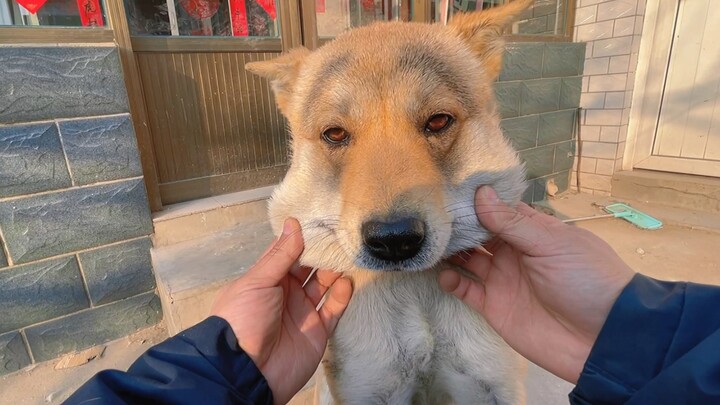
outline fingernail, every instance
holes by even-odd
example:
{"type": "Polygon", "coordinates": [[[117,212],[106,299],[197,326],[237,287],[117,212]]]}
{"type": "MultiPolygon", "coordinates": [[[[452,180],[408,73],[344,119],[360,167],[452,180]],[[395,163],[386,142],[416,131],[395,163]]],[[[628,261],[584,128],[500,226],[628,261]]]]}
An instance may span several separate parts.
{"type": "Polygon", "coordinates": [[[499,200],[497,194],[492,187],[488,186],[482,186],[479,190],[479,197],[490,202],[498,202],[499,200]]]}
{"type": "Polygon", "coordinates": [[[290,219],[286,219],[284,222],[283,229],[283,235],[287,235],[286,236],[291,234],[293,230],[293,225],[291,220],[290,219]]]}

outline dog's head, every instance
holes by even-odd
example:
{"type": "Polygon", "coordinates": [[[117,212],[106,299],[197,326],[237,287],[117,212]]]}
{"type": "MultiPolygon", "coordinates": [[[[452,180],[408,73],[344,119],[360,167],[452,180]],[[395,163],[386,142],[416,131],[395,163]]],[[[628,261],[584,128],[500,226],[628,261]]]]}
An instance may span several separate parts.
{"type": "Polygon", "coordinates": [[[282,184],[276,189],[270,204],[270,218],[276,233],[287,216],[300,220],[306,245],[301,261],[306,265],[348,271],[355,269],[418,271],[430,268],[443,258],[461,250],[477,246],[489,237],[474,215],[473,198],[477,186],[492,185],[502,200],[515,205],[525,188],[523,165],[501,132],[492,85],[500,71],[503,50],[502,31],[533,0],[518,0],[499,8],[456,16],[448,26],[410,23],[380,23],[348,31],[314,52],[301,48],[272,60],[247,64],[247,70],[270,79],[278,105],[291,125],[293,151],[290,168],[282,184]]]}

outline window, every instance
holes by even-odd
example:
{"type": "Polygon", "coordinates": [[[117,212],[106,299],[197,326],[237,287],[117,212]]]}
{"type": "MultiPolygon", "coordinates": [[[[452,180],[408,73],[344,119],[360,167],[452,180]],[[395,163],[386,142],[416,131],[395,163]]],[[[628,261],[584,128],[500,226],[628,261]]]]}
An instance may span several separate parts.
{"type": "MultiPolygon", "coordinates": [[[[525,36],[553,36],[566,37],[570,34],[567,26],[569,5],[570,0],[536,0],[532,7],[528,9],[512,27],[511,34],[525,36]]],[[[433,21],[442,22],[447,22],[454,13],[473,11],[497,6],[507,3],[507,0],[432,0],[432,11],[433,21]]]]}
{"type": "Polygon", "coordinates": [[[317,21],[318,35],[321,39],[328,39],[336,36],[348,28],[356,27],[379,21],[402,20],[407,22],[410,18],[410,0],[351,0],[347,1],[331,0],[315,0],[315,9],[317,21]]]}
{"type": "Polygon", "coordinates": [[[0,25],[25,26],[85,27],[104,27],[106,23],[103,5],[101,0],[0,0],[0,25]]]}
{"type": "Polygon", "coordinates": [[[125,0],[125,4],[131,36],[194,36],[279,37],[279,32],[276,4],[274,0],[125,0]]]}

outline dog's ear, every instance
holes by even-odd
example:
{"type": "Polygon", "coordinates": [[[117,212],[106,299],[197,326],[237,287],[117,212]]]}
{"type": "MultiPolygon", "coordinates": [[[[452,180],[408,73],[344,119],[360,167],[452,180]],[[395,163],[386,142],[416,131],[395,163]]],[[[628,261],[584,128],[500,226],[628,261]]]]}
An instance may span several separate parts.
{"type": "Polygon", "coordinates": [[[504,29],[510,24],[515,21],[518,16],[532,4],[534,0],[514,0],[505,5],[488,9],[480,12],[464,13],[455,15],[447,26],[454,31],[467,42],[481,59],[492,79],[496,79],[499,75],[502,65],[502,57],[504,50],[504,41],[502,37],[504,29]]]}
{"type": "Polygon", "coordinates": [[[288,103],[301,67],[306,57],[310,52],[307,48],[301,47],[292,50],[274,59],[266,61],[250,62],[245,65],[246,70],[252,73],[266,78],[270,81],[275,97],[277,105],[283,113],[287,113],[288,103]]]}

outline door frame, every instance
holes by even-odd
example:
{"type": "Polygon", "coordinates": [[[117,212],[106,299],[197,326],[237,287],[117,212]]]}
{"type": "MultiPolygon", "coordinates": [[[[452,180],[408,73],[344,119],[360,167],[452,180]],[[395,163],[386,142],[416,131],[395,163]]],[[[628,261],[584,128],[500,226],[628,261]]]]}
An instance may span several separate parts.
{"type": "Polygon", "coordinates": [[[623,170],[643,169],[708,176],[717,176],[720,171],[720,162],[705,160],[653,155],[653,148],[659,120],[667,76],[670,65],[670,58],[681,0],[651,1],[647,3],[638,61],[637,73],[631,107],[626,148],[622,166],[623,170]]]}

